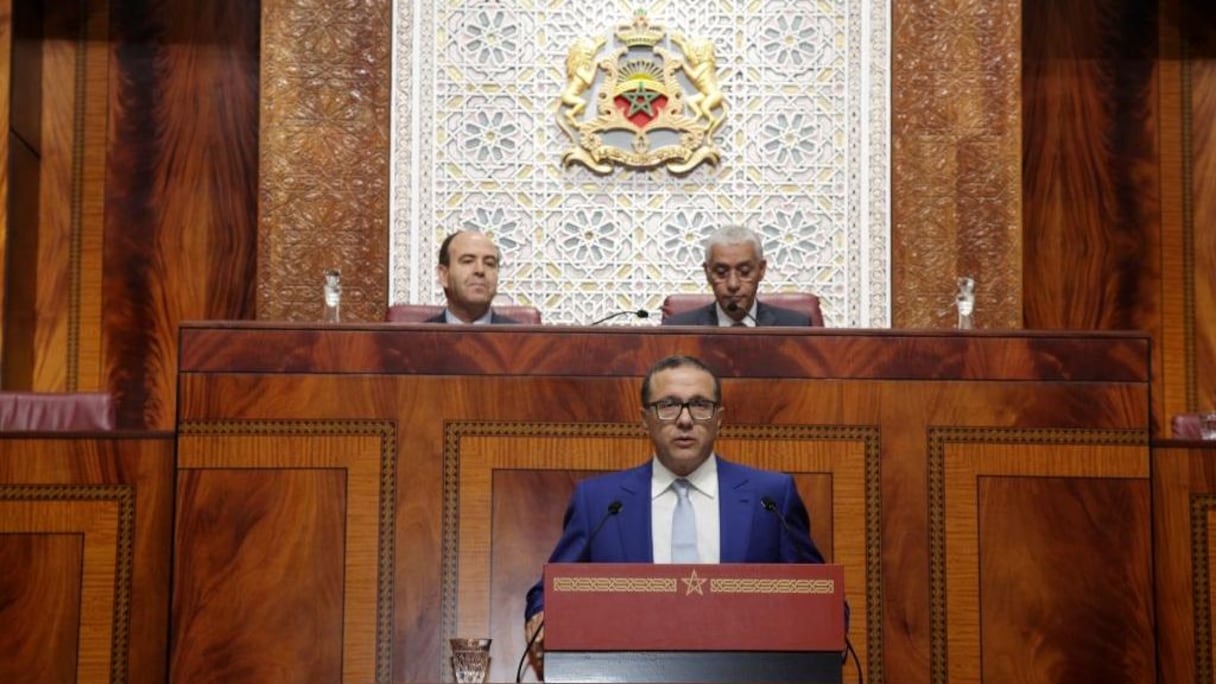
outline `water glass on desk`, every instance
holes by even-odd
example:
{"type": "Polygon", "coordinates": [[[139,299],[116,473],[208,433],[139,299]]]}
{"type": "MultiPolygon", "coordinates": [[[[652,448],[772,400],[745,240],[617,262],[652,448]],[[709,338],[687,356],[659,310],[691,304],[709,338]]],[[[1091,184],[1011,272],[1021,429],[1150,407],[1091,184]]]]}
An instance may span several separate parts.
{"type": "Polygon", "coordinates": [[[1216,440],[1216,410],[1200,414],[1199,419],[1200,435],[1203,440],[1216,440]]]}
{"type": "Polygon", "coordinates": [[[491,638],[453,638],[449,640],[452,654],[452,668],[454,677],[457,684],[483,684],[488,674],[490,659],[489,655],[491,638]]]}

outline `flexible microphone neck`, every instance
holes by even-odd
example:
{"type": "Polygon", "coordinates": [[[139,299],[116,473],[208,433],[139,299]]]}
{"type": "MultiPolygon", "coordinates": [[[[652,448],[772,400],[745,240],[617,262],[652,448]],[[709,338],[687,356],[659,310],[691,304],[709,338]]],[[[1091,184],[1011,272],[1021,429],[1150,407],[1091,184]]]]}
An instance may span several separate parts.
{"type": "MultiPolygon", "coordinates": [[[[780,521],[785,532],[792,540],[796,540],[796,533],[771,497],[765,496],[761,498],[762,507],[777,517],[780,521]]],[[[858,672],[858,682],[862,682],[862,671],[855,651],[848,638],[847,631],[849,619],[849,608],[846,601],[845,606],[845,624],[846,628],[845,639],[846,646],[841,658],[847,663],[848,654],[852,651],[858,672]]],[[[794,543],[795,548],[799,549],[799,553],[807,563],[817,563],[822,561],[812,558],[802,551],[800,545],[794,543]]]]}
{"type": "Polygon", "coordinates": [[[765,496],[761,498],[762,507],[777,517],[781,523],[785,534],[789,537],[792,544],[804,561],[810,563],[822,562],[807,555],[801,545],[797,543],[797,534],[771,497],[765,496]]]}
{"type": "MultiPolygon", "coordinates": [[[[604,514],[588,535],[576,558],[581,557],[583,553],[590,549],[592,542],[610,518],[618,514],[624,506],[620,500],[613,500],[607,507],[604,514]]],[[[543,632],[544,624],[543,618],[529,639],[521,656],[517,668],[517,674],[515,680],[517,684],[522,681],[523,669],[527,658],[538,638],[543,632]]]]}
{"type": "Polygon", "coordinates": [[[625,316],[633,316],[639,319],[645,319],[650,316],[649,312],[643,309],[639,309],[637,310],[632,310],[618,311],[596,320],[588,325],[591,326],[596,326],[618,317],[625,316]]]}

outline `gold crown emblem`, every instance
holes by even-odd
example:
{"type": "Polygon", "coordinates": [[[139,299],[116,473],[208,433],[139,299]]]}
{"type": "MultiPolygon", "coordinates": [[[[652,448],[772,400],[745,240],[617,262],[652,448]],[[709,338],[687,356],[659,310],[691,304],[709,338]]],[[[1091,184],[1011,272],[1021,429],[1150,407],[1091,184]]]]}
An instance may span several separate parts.
{"type": "Polygon", "coordinates": [[[666,31],[657,27],[651,27],[644,13],[639,10],[631,24],[624,24],[618,25],[615,34],[620,41],[628,47],[655,47],[663,38],[666,31]]]}

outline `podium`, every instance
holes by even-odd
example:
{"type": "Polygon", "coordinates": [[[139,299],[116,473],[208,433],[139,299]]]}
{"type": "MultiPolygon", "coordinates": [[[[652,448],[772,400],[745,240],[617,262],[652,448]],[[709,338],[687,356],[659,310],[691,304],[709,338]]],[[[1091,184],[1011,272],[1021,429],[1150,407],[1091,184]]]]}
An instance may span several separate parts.
{"type": "Polygon", "coordinates": [[[706,564],[686,565],[567,563],[545,565],[545,682],[766,682],[841,683],[845,637],[843,566],[835,565],[787,564],[706,564]]]}

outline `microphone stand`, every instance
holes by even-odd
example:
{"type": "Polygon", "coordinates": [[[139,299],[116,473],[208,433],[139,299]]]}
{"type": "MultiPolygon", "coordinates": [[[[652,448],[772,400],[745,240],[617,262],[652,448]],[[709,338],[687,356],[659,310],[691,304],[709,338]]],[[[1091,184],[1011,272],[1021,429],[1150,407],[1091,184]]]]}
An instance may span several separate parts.
{"type": "Polygon", "coordinates": [[[623,316],[632,315],[639,319],[645,319],[650,316],[649,312],[643,309],[634,310],[618,311],[596,320],[588,325],[591,326],[596,326],[615,318],[623,316]]]}

